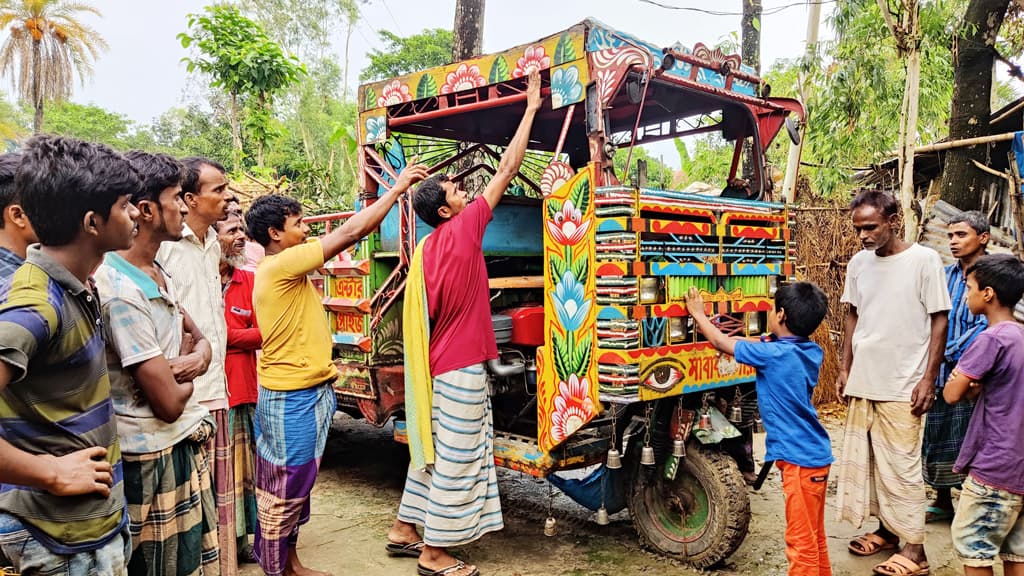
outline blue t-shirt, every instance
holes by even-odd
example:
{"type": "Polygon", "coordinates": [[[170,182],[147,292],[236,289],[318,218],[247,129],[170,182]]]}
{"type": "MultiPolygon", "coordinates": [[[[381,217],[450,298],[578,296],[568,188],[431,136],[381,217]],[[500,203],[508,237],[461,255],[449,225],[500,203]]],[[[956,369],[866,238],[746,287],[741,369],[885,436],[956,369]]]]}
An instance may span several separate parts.
{"type": "Polygon", "coordinates": [[[812,392],[817,383],[823,352],[818,345],[806,338],[794,336],[759,342],[739,341],[735,342],[735,357],[737,361],[755,368],[759,411],[766,433],[766,461],[782,461],[808,468],[824,467],[833,461],[829,435],[819,421],[811,402],[812,392]]]}

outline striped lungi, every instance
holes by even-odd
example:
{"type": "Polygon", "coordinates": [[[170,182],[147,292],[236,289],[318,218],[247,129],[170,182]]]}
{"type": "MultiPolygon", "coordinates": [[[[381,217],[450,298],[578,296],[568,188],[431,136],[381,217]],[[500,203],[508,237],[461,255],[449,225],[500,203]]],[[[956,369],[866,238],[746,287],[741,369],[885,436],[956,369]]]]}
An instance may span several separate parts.
{"type": "Polygon", "coordinates": [[[849,404],[842,449],[838,461],[836,506],[839,520],[847,520],[859,528],[868,516],[878,517],[885,527],[909,544],[923,544],[925,535],[925,514],[927,499],[923,477],[921,452],[923,417],[911,415],[911,404],[907,402],[877,402],[854,397],[849,404]]]}
{"type": "Polygon", "coordinates": [[[336,406],[336,400],[332,383],[324,383],[308,389],[289,391],[276,391],[260,388],[255,419],[256,449],[256,492],[258,521],[254,551],[262,569],[268,576],[276,576],[283,573],[289,553],[296,545],[300,525],[307,523],[310,515],[310,495],[315,482],[336,406]]]}
{"type": "Polygon", "coordinates": [[[218,539],[221,576],[235,576],[237,572],[237,555],[235,517],[234,460],[231,442],[232,430],[228,409],[209,410],[216,424],[215,436],[207,443],[206,451],[212,456],[212,478],[218,518],[218,539]]]}
{"type": "Polygon", "coordinates": [[[953,473],[953,466],[959,454],[975,404],[966,400],[951,405],[946,403],[942,395],[942,390],[938,388],[936,398],[926,418],[923,446],[924,478],[927,483],[936,487],[960,487],[967,475],[953,473]]]}
{"type": "Polygon", "coordinates": [[[247,535],[255,534],[257,525],[255,489],[255,435],[253,427],[256,404],[252,403],[245,403],[229,409],[232,432],[232,445],[234,449],[234,480],[236,532],[239,547],[247,543],[247,535]]]}
{"type": "Polygon", "coordinates": [[[123,454],[125,489],[133,551],[127,572],[132,575],[152,575],[182,576],[200,574],[219,574],[216,510],[206,452],[202,445],[187,439],[162,451],[143,454],[123,454]]]}
{"type": "Polygon", "coordinates": [[[424,526],[423,540],[428,545],[442,548],[467,544],[489,532],[503,529],[503,523],[494,462],[492,414],[484,368],[481,364],[442,374],[433,378],[432,433],[435,450],[435,463],[426,470],[418,470],[410,466],[398,514],[399,521],[424,526]]]}

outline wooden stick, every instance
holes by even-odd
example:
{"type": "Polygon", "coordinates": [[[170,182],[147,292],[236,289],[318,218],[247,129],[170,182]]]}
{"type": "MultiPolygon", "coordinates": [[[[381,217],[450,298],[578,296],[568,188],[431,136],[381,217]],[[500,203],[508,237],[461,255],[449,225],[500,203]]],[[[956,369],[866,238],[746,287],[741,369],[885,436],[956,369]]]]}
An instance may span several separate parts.
{"type": "MultiPolygon", "coordinates": [[[[962,147],[967,147],[981,144],[985,144],[1012,140],[1015,132],[1001,134],[950,141],[917,147],[914,153],[926,153],[952,149],[962,147]]],[[[895,156],[899,154],[899,151],[890,151],[885,156],[895,156]]]]}
{"type": "Polygon", "coordinates": [[[495,289],[533,288],[544,288],[544,276],[519,276],[517,277],[502,277],[489,279],[489,289],[495,289]]]}

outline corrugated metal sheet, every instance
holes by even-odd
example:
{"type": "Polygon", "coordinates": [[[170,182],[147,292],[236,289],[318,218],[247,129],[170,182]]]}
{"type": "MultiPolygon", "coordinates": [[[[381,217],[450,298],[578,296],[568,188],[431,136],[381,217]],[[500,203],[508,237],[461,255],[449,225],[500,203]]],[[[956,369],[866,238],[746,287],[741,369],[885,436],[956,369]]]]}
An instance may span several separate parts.
{"type": "MultiPolygon", "coordinates": [[[[920,243],[937,251],[946,265],[950,264],[955,261],[949,249],[946,222],[960,211],[946,202],[940,200],[929,209],[925,223],[920,243]]],[[[991,238],[988,250],[993,253],[1012,253],[1010,247],[1014,243],[1013,238],[998,228],[993,228],[990,234],[991,238]]],[[[1024,322],[1024,298],[1015,307],[1015,315],[1018,321],[1024,322]]]]}

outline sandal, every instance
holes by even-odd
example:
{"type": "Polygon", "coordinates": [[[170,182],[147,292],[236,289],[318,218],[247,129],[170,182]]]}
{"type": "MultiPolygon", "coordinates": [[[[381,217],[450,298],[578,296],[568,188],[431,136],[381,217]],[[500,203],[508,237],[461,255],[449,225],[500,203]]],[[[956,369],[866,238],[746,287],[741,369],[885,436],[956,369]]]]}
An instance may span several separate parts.
{"type": "Polygon", "coordinates": [[[867,533],[858,536],[848,544],[848,550],[853,554],[859,556],[869,556],[885,550],[895,550],[898,544],[886,540],[874,533],[867,533]]]}
{"type": "MultiPolygon", "coordinates": [[[[434,570],[430,570],[430,569],[418,564],[417,569],[418,576],[448,576],[457,572],[467,567],[466,563],[462,561],[458,561],[457,563],[442,569],[434,570]]],[[[462,576],[479,576],[479,570],[474,567],[472,571],[462,576]]]]}
{"type": "Polygon", "coordinates": [[[902,555],[897,553],[892,555],[889,559],[873,568],[874,574],[881,576],[927,576],[930,572],[928,561],[923,561],[919,564],[902,555]]]}
{"type": "Polygon", "coordinates": [[[417,540],[419,541],[404,544],[390,541],[386,544],[386,550],[389,556],[398,557],[407,557],[418,558],[421,554],[424,544],[423,540],[417,540]]]}

